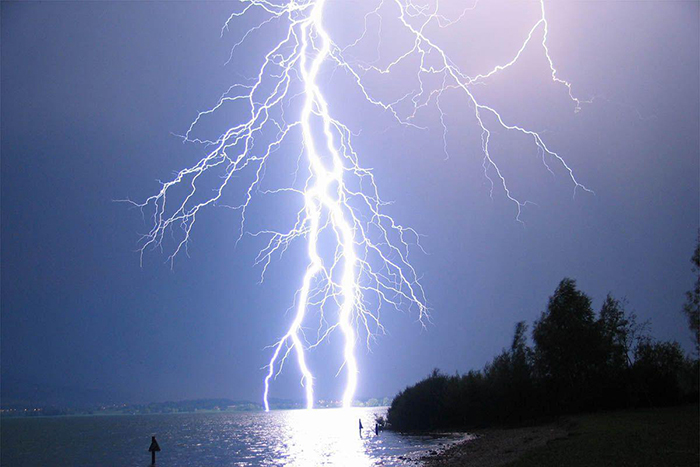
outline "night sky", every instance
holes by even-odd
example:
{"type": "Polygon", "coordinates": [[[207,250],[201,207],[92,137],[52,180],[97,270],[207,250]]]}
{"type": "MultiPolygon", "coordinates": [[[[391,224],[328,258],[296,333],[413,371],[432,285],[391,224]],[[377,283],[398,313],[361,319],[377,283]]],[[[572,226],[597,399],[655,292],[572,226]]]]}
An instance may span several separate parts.
{"type": "MultiPolygon", "coordinates": [[[[286,331],[292,298],[305,264],[302,243],[272,265],[263,284],[253,263],[262,241],[247,236],[236,246],[238,215],[224,208],[207,209],[194,227],[189,253],[167,263],[168,252],[149,251],[140,266],[138,237],[150,228],[138,211],[114,200],[148,198],[173,172],[197,161],[206,150],[178,139],[198,112],[207,108],[236,80],[253,73],[269,36],[258,35],[225,66],[232,45],[244,34],[240,21],[220,38],[223,23],[236,6],[231,2],[2,2],[2,181],[1,359],[3,395],[32,384],[112,391],[131,401],[218,397],[259,401],[270,345],[286,331]]],[[[425,252],[412,251],[412,263],[421,276],[433,321],[423,330],[411,312],[382,314],[387,331],[368,350],[359,345],[359,397],[388,397],[437,368],[452,372],[479,368],[510,342],[515,322],[536,320],[562,277],[574,277],[598,310],[607,292],[625,299],[641,321],[650,320],[654,337],[676,340],[690,352],[690,334],[681,307],[694,279],[689,264],[699,228],[700,114],[699,4],[695,2],[599,2],[551,2],[548,8],[550,50],[561,78],[571,81],[578,97],[594,100],[576,113],[564,87],[553,84],[538,40],[524,54],[518,66],[474,91],[511,120],[541,131],[548,145],[559,152],[595,195],[578,192],[560,169],[553,178],[543,167],[531,139],[500,136],[492,150],[517,194],[538,204],[525,210],[518,224],[514,207],[498,189],[491,198],[483,172],[479,132],[466,101],[455,98],[446,103],[448,159],[443,152],[442,133],[436,112],[423,117],[428,130],[403,129],[375,107],[359,105],[349,81],[326,74],[325,90],[333,109],[361,134],[355,140],[363,166],[372,167],[391,216],[422,233],[425,252]]],[[[485,5],[440,37],[467,73],[474,74],[510,59],[536,19],[537,3],[485,5]]],[[[344,378],[337,377],[339,338],[311,353],[319,398],[340,398],[344,378]]],[[[362,13],[355,3],[330,2],[327,27],[344,44],[362,29],[362,13]]],[[[298,206],[292,202],[259,203],[251,216],[254,227],[284,223],[298,206]]],[[[272,388],[272,397],[302,398],[298,371],[290,364],[272,388]]],[[[388,57],[402,47],[400,34],[393,35],[388,23],[381,52],[388,57]]],[[[377,90],[391,94],[392,86],[411,85],[411,77],[398,70],[394,83],[376,82],[377,90]]],[[[356,51],[372,60],[376,51],[370,46],[356,51]]],[[[295,162],[299,148],[283,153],[295,162]]]]}

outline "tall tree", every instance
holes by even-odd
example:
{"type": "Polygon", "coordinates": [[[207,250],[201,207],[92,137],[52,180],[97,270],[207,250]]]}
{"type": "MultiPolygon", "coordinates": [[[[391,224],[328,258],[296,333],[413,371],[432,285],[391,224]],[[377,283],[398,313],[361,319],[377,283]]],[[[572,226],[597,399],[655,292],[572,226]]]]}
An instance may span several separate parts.
{"type": "Polygon", "coordinates": [[[691,258],[692,270],[696,274],[694,288],[686,293],[686,303],[684,304],[683,311],[688,320],[689,327],[693,335],[696,353],[700,355],[700,234],[699,236],[694,253],[691,258]]]}
{"type": "Polygon", "coordinates": [[[630,403],[629,396],[631,389],[630,377],[632,365],[632,355],[634,351],[634,344],[643,339],[646,323],[636,324],[636,314],[625,312],[625,302],[615,299],[612,295],[608,294],[601,308],[597,324],[600,336],[602,364],[601,371],[602,379],[600,383],[602,387],[600,406],[610,408],[622,407],[630,403]]]}
{"type": "Polygon", "coordinates": [[[597,389],[600,381],[599,375],[604,359],[600,334],[591,305],[591,299],[584,293],[578,290],[574,280],[565,277],[560,283],[555,292],[549,299],[547,310],[543,312],[533,329],[533,339],[535,343],[535,362],[538,373],[547,386],[547,391],[551,396],[552,409],[559,410],[572,410],[588,408],[599,396],[597,389]]]}
{"type": "Polygon", "coordinates": [[[620,368],[631,366],[632,362],[631,358],[633,351],[634,344],[645,335],[648,322],[638,324],[635,312],[627,313],[625,309],[626,300],[621,301],[608,294],[601,308],[597,322],[599,327],[604,351],[608,365],[620,368]]]}

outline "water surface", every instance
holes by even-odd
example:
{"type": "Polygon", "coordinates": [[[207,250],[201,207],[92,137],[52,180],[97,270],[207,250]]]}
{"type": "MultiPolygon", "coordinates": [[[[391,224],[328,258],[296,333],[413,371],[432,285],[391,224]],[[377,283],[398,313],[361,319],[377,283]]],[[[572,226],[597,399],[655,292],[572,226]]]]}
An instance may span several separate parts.
{"type": "Polygon", "coordinates": [[[158,454],[157,465],[162,467],[191,466],[311,466],[328,465],[351,466],[375,466],[418,465],[421,457],[431,450],[439,449],[462,438],[458,435],[430,436],[407,436],[385,431],[378,436],[374,435],[374,415],[384,413],[386,408],[355,408],[347,410],[334,409],[274,411],[269,413],[247,412],[30,418],[20,419],[3,419],[0,425],[1,442],[0,465],[9,466],[148,466],[151,458],[147,451],[151,435],[156,435],[162,451],[158,454]],[[360,439],[359,418],[365,428],[360,439]]]}

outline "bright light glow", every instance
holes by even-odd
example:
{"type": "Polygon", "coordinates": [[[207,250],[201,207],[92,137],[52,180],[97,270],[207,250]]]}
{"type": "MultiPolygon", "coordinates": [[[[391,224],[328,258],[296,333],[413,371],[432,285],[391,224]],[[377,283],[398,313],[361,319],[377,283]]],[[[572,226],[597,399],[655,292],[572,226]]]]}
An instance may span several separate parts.
{"type": "MultiPolygon", "coordinates": [[[[286,411],[285,416],[288,427],[293,427],[284,443],[288,454],[283,461],[285,465],[308,466],[334,465],[361,466],[375,465],[368,454],[365,444],[373,436],[374,422],[370,412],[364,409],[353,408],[349,409],[322,409],[310,411],[304,410],[286,411]],[[358,421],[361,419],[365,428],[361,439],[358,421]]],[[[377,439],[372,440],[376,445],[377,439]]]]}
{"type": "Polygon", "coordinates": [[[274,255],[282,255],[293,241],[303,237],[307,243],[308,262],[294,301],[294,317],[287,331],[274,345],[267,369],[263,399],[266,411],[271,382],[279,375],[290,352],[295,352],[308,409],[314,405],[314,378],[304,355],[338,329],[344,340],[342,368],[345,376],[342,404],[346,408],[352,405],[359,374],[355,353],[356,342],[363,333],[369,346],[374,333],[384,331],[380,321],[381,304],[417,310],[421,325],[429,319],[424,294],[415,271],[408,261],[410,244],[420,247],[418,234],[382,212],[383,206],[372,171],[362,167],[352,143],[354,135],[346,125],[332,116],[326,96],[334,90],[323,90],[318,76],[324,66],[346,72],[369,103],[388,113],[401,125],[416,129],[415,116],[423,109],[433,105],[439,112],[446,152],[447,128],[439,99],[448,91],[465,94],[481,132],[484,174],[491,184],[491,196],[498,186],[516,208],[515,218],[520,221],[522,209],[529,202],[516,199],[489,150],[493,126],[531,136],[546,169],[553,173],[550,162],[563,166],[576,190],[591,191],[577,181],[570,166],[533,131],[505,121],[496,109],[479,101],[471,88],[515,64],[536,36],[541,33],[541,47],[547,59],[553,82],[565,86],[578,112],[584,102],[573,95],[571,83],[559,78],[547,45],[548,27],[543,0],[539,3],[540,16],[510,61],[471,77],[462,72],[435,39],[428,37],[428,25],[443,28],[456,25],[478,1],[451,20],[440,12],[440,1],[421,5],[411,0],[381,0],[365,17],[365,29],[354,42],[341,49],[323,25],[326,0],[240,0],[243,7],[225,22],[222,36],[233,22],[256,10],[266,18],[246,32],[234,46],[231,54],[257,31],[269,27],[283,27],[285,36],[268,51],[252,84],[237,83],[230,87],[212,108],[198,114],[183,137],[185,141],[201,143],[208,147],[208,154],[196,164],[180,171],[172,180],[163,183],[159,192],[135,206],[152,209],[153,228],[144,236],[141,251],[162,247],[166,231],[176,239],[170,261],[186,249],[199,211],[207,206],[222,205],[223,192],[241,173],[253,174],[241,203],[230,207],[241,213],[239,241],[244,234],[268,239],[257,260],[263,278],[274,255]],[[414,40],[399,55],[384,66],[356,64],[345,59],[348,50],[367,38],[368,17],[393,15],[414,40]],[[246,232],[246,217],[254,195],[277,195],[296,194],[304,201],[293,226],[287,231],[269,230],[246,232]],[[301,135],[308,176],[302,185],[263,190],[261,184],[272,155],[294,134],[301,135]],[[367,74],[390,74],[402,62],[418,56],[418,88],[392,103],[375,96],[365,83],[367,74]],[[200,123],[223,106],[244,104],[247,113],[214,141],[193,136],[200,123]],[[309,341],[303,330],[312,309],[320,316],[316,340],[309,341]],[[331,253],[324,252],[319,242],[326,233],[336,246],[331,253]],[[430,89],[423,78],[427,76],[441,76],[441,85],[430,89]],[[211,177],[204,183],[205,173],[218,175],[211,195],[211,177]],[[408,114],[399,110],[407,102],[412,103],[408,114]],[[294,103],[303,98],[303,104],[297,111],[294,103]]]}

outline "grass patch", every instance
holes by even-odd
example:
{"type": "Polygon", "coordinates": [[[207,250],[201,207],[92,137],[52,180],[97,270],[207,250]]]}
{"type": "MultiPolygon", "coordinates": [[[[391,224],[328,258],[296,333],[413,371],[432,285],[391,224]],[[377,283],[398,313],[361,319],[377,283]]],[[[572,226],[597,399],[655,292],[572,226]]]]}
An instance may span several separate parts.
{"type": "Polygon", "coordinates": [[[656,467],[697,467],[700,463],[700,427],[699,408],[696,404],[678,407],[642,409],[576,416],[571,419],[572,427],[567,438],[555,440],[544,446],[528,452],[515,462],[509,463],[506,467],[590,467],[594,466],[635,467],[651,466],[656,467]]]}

